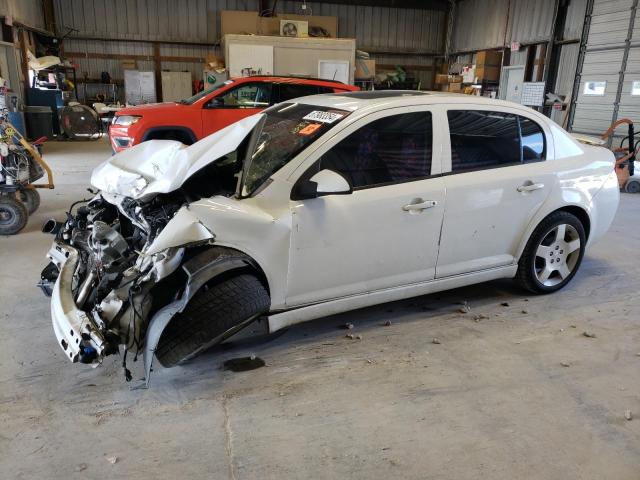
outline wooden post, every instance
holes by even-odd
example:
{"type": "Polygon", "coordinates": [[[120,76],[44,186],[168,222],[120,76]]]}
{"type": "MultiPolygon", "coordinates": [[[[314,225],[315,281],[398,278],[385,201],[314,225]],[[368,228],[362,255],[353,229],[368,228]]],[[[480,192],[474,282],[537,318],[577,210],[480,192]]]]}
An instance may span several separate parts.
{"type": "Polygon", "coordinates": [[[21,65],[25,91],[24,90],[25,98],[27,98],[27,91],[31,86],[29,80],[29,72],[27,52],[28,50],[26,37],[29,33],[23,29],[18,29],[18,39],[22,58],[21,65]]]}
{"type": "Polygon", "coordinates": [[[157,102],[161,102],[163,97],[162,92],[162,78],[161,74],[162,70],[161,66],[160,45],[158,42],[154,42],[153,47],[153,51],[154,69],[155,75],[156,97],[157,102]]]}

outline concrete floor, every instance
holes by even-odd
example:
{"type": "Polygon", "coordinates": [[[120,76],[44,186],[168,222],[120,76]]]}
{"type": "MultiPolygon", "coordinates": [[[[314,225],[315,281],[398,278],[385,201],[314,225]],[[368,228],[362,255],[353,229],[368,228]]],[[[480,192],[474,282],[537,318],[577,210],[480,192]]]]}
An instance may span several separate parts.
{"type": "MultiPolygon", "coordinates": [[[[615,224],[605,239],[590,250],[576,279],[562,292],[543,297],[527,296],[506,280],[357,311],[301,325],[267,341],[243,340],[209,353],[184,366],[166,370],[157,367],[150,390],[129,390],[116,357],[108,358],[100,368],[69,364],[57,345],[50,324],[47,299],[35,288],[51,238],[38,232],[45,218],[59,217],[72,200],[86,197],[90,170],[109,153],[106,142],[46,145],[45,156],[56,170],[56,190],[43,192],[43,204],[22,234],[0,240],[0,479],[110,478],[115,479],[287,479],[291,478],[418,479],[640,479],[640,254],[640,196],[624,195],[615,224]],[[268,366],[240,374],[220,370],[222,360],[254,354],[264,359],[268,366]],[[348,340],[339,325],[352,321],[363,340],[348,340]],[[472,313],[458,313],[461,301],[468,301],[472,313]],[[631,410],[637,418],[625,420],[625,410],[631,410]],[[584,330],[596,333],[595,339],[583,336],[584,330]],[[489,318],[474,321],[480,313],[489,318]]],[[[140,361],[134,367],[134,377],[141,377],[140,361]]]]}

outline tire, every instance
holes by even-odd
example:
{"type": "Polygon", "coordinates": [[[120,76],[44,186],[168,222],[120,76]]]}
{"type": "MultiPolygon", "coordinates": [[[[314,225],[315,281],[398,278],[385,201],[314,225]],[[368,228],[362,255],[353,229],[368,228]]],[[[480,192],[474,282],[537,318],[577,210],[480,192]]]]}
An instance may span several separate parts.
{"type": "Polygon", "coordinates": [[[39,208],[41,200],[39,193],[36,189],[25,189],[19,191],[20,199],[25,205],[30,216],[39,208]]]}
{"type": "Polygon", "coordinates": [[[632,179],[627,182],[625,186],[625,191],[628,193],[640,193],[640,180],[638,180],[632,179]]]}
{"type": "Polygon", "coordinates": [[[270,300],[268,293],[258,278],[249,274],[242,274],[225,280],[206,289],[200,290],[191,300],[183,312],[175,317],[164,330],[157,347],[156,357],[164,367],[171,367],[196,355],[207,348],[221,342],[249,324],[259,316],[269,310],[270,300]]]}
{"type": "Polygon", "coordinates": [[[516,280],[520,286],[531,292],[541,294],[551,293],[561,289],[574,277],[581,263],[586,243],[586,236],[584,227],[579,219],[571,213],[563,211],[557,211],[545,218],[536,228],[530,237],[519,261],[516,280]]]}
{"type": "Polygon", "coordinates": [[[28,219],[28,211],[24,204],[13,196],[3,195],[0,198],[0,235],[12,235],[18,233],[26,226],[28,219]]]}

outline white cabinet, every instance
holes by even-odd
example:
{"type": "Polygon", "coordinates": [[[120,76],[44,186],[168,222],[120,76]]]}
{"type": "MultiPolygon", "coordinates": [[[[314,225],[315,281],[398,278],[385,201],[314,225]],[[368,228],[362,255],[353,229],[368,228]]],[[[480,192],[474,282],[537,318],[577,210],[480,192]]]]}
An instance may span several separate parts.
{"type": "Polygon", "coordinates": [[[223,46],[226,64],[232,78],[243,75],[243,69],[250,68],[256,71],[262,68],[262,74],[269,74],[287,76],[318,77],[330,70],[335,74],[336,68],[330,69],[331,65],[339,65],[340,75],[336,79],[346,80],[346,83],[353,84],[355,64],[355,39],[293,38],[288,37],[228,34],[223,37],[223,46]]]}

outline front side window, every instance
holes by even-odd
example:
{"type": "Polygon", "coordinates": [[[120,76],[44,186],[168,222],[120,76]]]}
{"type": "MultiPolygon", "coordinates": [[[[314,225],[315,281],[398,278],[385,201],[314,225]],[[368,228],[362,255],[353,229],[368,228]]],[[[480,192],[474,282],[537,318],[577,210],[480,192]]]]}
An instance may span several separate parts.
{"type": "Polygon", "coordinates": [[[229,90],[221,95],[212,99],[210,106],[220,108],[265,108],[269,106],[271,97],[272,84],[268,83],[248,83],[229,90]]]}
{"type": "Polygon", "coordinates": [[[325,107],[294,103],[279,104],[262,112],[266,117],[248,168],[244,175],[242,196],[251,195],[267,181],[271,175],[284,166],[305,148],[348,116],[350,112],[342,110],[325,107]]]}
{"type": "Polygon", "coordinates": [[[544,160],[545,156],[545,144],[544,133],[538,124],[524,117],[506,113],[487,111],[463,110],[452,110],[447,112],[450,133],[452,164],[452,173],[459,173],[515,165],[544,160]]]}
{"type": "Polygon", "coordinates": [[[432,121],[430,112],[415,112],[388,116],[367,124],[341,141],[321,157],[319,169],[330,169],[340,173],[348,180],[354,189],[408,181],[428,177],[431,173],[432,149],[432,121]]]}

